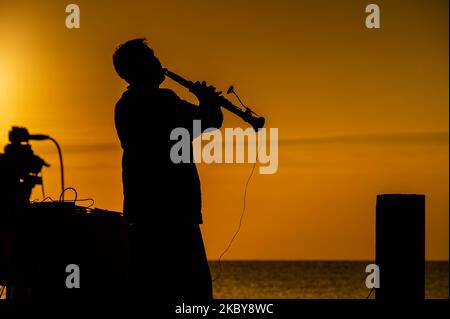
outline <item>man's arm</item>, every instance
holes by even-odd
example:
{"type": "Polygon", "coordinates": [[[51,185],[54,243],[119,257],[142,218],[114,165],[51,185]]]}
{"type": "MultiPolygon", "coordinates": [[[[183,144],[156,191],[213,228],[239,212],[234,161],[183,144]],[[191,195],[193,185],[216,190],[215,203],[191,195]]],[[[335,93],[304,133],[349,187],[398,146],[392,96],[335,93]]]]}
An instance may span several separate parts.
{"type": "Polygon", "coordinates": [[[200,83],[196,81],[196,88],[190,91],[195,94],[199,101],[199,108],[201,115],[202,122],[202,126],[203,130],[209,128],[213,127],[219,129],[222,125],[223,119],[223,115],[221,109],[220,103],[219,96],[222,92],[217,92],[215,87],[211,86],[207,86],[205,82],[200,83]]]}
{"type": "MultiPolygon", "coordinates": [[[[192,91],[197,97],[199,101],[199,105],[196,105],[179,98],[173,91],[167,90],[167,92],[174,100],[173,102],[176,106],[176,114],[173,115],[178,118],[179,126],[184,127],[192,133],[193,123],[194,120],[201,120],[202,133],[209,128],[218,128],[222,127],[223,117],[218,97],[221,92],[216,92],[213,86],[208,87],[204,82],[202,83],[196,82],[197,88],[192,91]]],[[[191,136],[194,140],[197,136],[191,136]]]]}

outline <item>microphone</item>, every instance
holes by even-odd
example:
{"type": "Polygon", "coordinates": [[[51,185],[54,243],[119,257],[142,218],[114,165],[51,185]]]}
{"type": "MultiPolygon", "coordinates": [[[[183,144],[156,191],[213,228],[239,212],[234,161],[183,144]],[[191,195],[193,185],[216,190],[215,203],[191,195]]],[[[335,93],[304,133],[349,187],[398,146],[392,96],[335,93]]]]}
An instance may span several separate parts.
{"type": "Polygon", "coordinates": [[[22,142],[28,143],[29,140],[47,140],[51,139],[50,136],[41,134],[29,134],[28,130],[26,129],[27,128],[14,126],[10,132],[9,133],[9,141],[13,143],[24,143],[22,142]]]}
{"type": "Polygon", "coordinates": [[[48,140],[52,141],[55,145],[57,149],[59,157],[60,162],[61,178],[61,194],[60,196],[63,201],[64,199],[64,193],[65,189],[64,178],[64,171],[63,164],[62,151],[60,146],[58,142],[53,138],[48,135],[40,134],[30,134],[26,128],[22,127],[13,126],[9,134],[9,140],[12,144],[16,144],[27,143],[31,140],[41,141],[44,140],[48,140]]]}

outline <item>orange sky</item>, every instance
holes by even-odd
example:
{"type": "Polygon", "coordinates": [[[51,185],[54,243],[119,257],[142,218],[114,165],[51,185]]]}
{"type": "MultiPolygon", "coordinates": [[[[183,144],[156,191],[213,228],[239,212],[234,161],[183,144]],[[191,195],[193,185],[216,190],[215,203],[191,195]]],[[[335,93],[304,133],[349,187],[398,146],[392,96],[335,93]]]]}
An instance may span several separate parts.
{"type": "MultiPolygon", "coordinates": [[[[274,175],[255,175],[249,189],[246,214],[240,235],[225,259],[375,259],[375,199],[379,193],[421,193],[427,196],[427,233],[426,254],[428,259],[448,259],[449,183],[448,98],[448,1],[377,1],[382,11],[380,30],[369,30],[364,27],[366,1],[202,1],[198,0],[132,1],[76,1],[81,10],[81,29],[72,31],[65,27],[65,1],[16,1],[0,2],[0,146],[6,143],[7,132],[12,125],[27,126],[31,132],[50,134],[62,144],[65,159],[67,186],[77,187],[80,197],[95,197],[97,207],[121,211],[120,150],[113,123],[113,106],[127,85],[114,74],[110,57],[116,45],[130,38],[145,36],[164,65],[193,80],[207,80],[223,90],[233,83],[246,104],[267,118],[267,126],[279,128],[279,171],[274,175]]],[[[213,260],[219,256],[233,234],[241,213],[243,190],[252,166],[247,164],[199,165],[203,191],[204,221],[203,231],[209,257],[213,260]]],[[[44,171],[47,192],[57,198],[59,187],[57,157],[51,145],[34,143],[34,150],[54,166],[44,171]]],[[[244,124],[232,115],[225,114],[225,127],[234,127],[244,124]]],[[[183,88],[166,83],[183,97],[195,101],[183,88]]]]}

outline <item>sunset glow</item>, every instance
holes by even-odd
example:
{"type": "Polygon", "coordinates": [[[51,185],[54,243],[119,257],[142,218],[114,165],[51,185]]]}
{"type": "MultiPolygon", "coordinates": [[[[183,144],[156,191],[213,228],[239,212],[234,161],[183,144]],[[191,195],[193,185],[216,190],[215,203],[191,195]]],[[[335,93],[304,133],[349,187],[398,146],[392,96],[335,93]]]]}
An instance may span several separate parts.
{"type": "MultiPolygon", "coordinates": [[[[0,146],[6,144],[8,130],[14,125],[26,126],[31,133],[49,134],[59,141],[63,149],[66,166],[66,184],[77,188],[79,197],[93,197],[96,207],[122,211],[121,151],[113,123],[113,107],[127,86],[114,72],[111,55],[117,45],[131,38],[146,37],[163,65],[192,80],[206,80],[224,91],[233,83],[246,104],[267,118],[266,127],[278,128],[279,142],[278,172],[273,175],[254,175],[248,189],[247,210],[239,237],[224,259],[350,259],[373,260],[375,256],[375,203],[377,193],[417,193],[426,195],[426,255],[428,260],[448,260],[449,211],[448,68],[448,1],[440,1],[377,1],[383,9],[383,24],[380,30],[367,30],[364,26],[364,1],[224,1],[204,2],[195,0],[131,1],[116,3],[80,0],[81,29],[71,31],[64,26],[66,2],[44,1],[16,1],[0,4],[0,146]]],[[[202,184],[204,224],[202,228],[209,258],[217,259],[235,231],[242,209],[245,183],[251,170],[251,164],[199,164],[199,171],[202,184]]],[[[54,197],[59,197],[59,175],[57,155],[52,145],[45,142],[35,142],[32,149],[53,166],[44,170],[45,190],[54,197]]],[[[197,101],[183,88],[166,79],[162,86],[173,88],[182,98],[197,101]]],[[[247,126],[239,119],[225,111],[224,127],[247,126]]],[[[36,188],[32,198],[40,198],[40,190],[36,188]]]]}

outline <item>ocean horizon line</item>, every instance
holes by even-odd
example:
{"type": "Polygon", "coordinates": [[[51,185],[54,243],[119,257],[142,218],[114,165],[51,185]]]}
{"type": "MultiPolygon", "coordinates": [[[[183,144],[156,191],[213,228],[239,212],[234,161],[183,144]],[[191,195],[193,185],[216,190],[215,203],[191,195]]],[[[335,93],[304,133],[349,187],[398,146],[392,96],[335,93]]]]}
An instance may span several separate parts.
{"type": "MultiPolygon", "coordinates": [[[[226,262],[365,262],[374,263],[376,260],[362,259],[224,259],[220,260],[221,263],[226,262]]],[[[430,262],[435,263],[449,263],[449,260],[437,259],[430,259],[425,261],[426,263],[430,262]]],[[[208,259],[208,262],[219,262],[219,259],[208,259]]]]}

